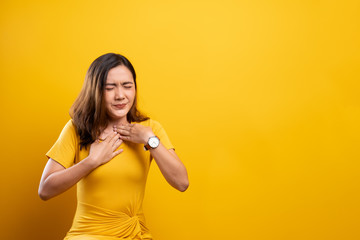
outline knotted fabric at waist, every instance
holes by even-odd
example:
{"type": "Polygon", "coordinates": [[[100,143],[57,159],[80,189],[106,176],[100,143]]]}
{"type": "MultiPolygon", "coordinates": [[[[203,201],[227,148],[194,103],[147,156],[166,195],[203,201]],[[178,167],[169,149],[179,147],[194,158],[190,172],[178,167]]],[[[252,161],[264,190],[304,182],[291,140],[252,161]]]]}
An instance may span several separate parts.
{"type": "Polygon", "coordinates": [[[151,240],[152,238],[147,227],[145,225],[145,219],[142,213],[131,216],[125,213],[102,208],[82,202],[78,202],[77,208],[72,227],[66,236],[64,240],[146,240],[151,240]]]}

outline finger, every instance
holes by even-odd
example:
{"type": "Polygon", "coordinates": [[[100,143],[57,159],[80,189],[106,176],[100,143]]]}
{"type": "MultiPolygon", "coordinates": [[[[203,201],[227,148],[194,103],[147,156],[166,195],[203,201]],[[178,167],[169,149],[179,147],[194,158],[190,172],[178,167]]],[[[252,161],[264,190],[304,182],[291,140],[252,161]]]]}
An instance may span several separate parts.
{"type": "Polygon", "coordinates": [[[119,130],[118,128],[117,132],[121,135],[128,136],[130,135],[130,131],[128,130],[120,130],[122,129],[119,130]]]}
{"type": "Polygon", "coordinates": [[[120,126],[120,127],[116,129],[120,130],[119,129],[121,130],[125,130],[130,131],[132,127],[130,126],[120,126]]]}
{"type": "Polygon", "coordinates": [[[119,139],[120,135],[119,134],[114,132],[114,135],[111,139],[109,143],[113,146],[115,142],[119,139]]]}
{"type": "Polygon", "coordinates": [[[117,133],[120,135],[127,135],[125,136],[130,135],[130,132],[125,130],[121,130],[117,129],[116,132],[117,133]]]}
{"type": "Polygon", "coordinates": [[[116,136],[117,133],[115,132],[110,133],[105,139],[104,142],[108,142],[109,143],[112,139],[115,135],[116,136]]]}
{"type": "Polygon", "coordinates": [[[117,139],[114,144],[112,148],[113,152],[114,151],[123,143],[123,140],[119,139],[117,139]]]}
{"type": "Polygon", "coordinates": [[[114,152],[113,151],[112,158],[113,158],[118,155],[122,152],[123,152],[123,149],[120,149],[118,150],[114,152]]]}
{"type": "Polygon", "coordinates": [[[128,136],[120,135],[120,138],[123,140],[129,141],[131,138],[132,137],[128,136]]]}

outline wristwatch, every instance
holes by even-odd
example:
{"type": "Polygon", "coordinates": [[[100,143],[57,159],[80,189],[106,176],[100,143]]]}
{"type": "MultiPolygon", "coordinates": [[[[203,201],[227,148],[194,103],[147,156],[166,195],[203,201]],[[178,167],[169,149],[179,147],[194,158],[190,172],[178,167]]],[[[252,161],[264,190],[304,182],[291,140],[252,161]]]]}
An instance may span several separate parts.
{"type": "Polygon", "coordinates": [[[158,147],[160,143],[160,141],[159,137],[155,136],[153,136],[149,138],[146,145],[144,145],[144,150],[146,151],[152,149],[154,149],[158,147]]]}

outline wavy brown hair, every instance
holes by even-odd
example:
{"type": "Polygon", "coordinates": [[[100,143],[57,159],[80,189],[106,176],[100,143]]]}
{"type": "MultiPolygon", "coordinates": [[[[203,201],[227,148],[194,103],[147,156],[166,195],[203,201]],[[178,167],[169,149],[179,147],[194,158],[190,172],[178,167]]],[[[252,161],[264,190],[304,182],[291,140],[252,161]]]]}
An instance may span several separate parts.
{"type": "Polygon", "coordinates": [[[125,57],[119,54],[111,53],[107,53],[94,60],[90,66],[86,74],[83,86],[79,95],[71,107],[69,113],[76,128],[77,132],[80,137],[80,149],[94,142],[100,135],[102,131],[106,128],[109,119],[107,115],[106,110],[103,106],[103,95],[108,72],[113,68],[122,65],[128,68],[132,74],[135,86],[135,98],[132,106],[127,115],[127,120],[130,122],[141,122],[150,119],[141,113],[137,108],[137,94],[136,73],[130,61],[125,57]]]}

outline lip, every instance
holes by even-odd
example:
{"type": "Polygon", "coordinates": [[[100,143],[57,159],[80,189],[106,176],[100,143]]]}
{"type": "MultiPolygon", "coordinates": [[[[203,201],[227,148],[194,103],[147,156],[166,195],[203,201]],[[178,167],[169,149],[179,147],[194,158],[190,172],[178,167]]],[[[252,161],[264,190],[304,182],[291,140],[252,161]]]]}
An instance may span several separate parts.
{"type": "Polygon", "coordinates": [[[117,104],[112,106],[115,106],[113,107],[120,109],[124,108],[127,104],[117,104]]]}

